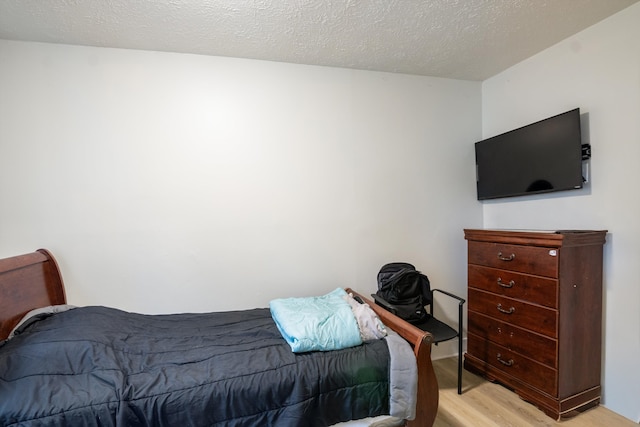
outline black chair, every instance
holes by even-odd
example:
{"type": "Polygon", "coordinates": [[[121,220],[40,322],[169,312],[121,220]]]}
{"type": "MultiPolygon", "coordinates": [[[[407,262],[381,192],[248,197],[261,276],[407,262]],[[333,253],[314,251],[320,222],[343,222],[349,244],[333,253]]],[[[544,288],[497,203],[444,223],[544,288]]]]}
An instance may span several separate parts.
{"type": "MultiPolygon", "coordinates": [[[[429,314],[423,322],[413,324],[417,327],[432,334],[435,344],[447,341],[457,337],[458,339],[458,377],[457,388],[458,394],[462,394],[462,338],[463,306],[466,301],[462,298],[451,293],[440,289],[431,289],[431,302],[428,306],[429,310],[429,314]],[[458,330],[439,320],[433,316],[434,296],[435,292],[441,293],[458,301],[458,330]]],[[[376,294],[371,294],[375,302],[392,313],[397,314],[393,306],[376,294]]]]}

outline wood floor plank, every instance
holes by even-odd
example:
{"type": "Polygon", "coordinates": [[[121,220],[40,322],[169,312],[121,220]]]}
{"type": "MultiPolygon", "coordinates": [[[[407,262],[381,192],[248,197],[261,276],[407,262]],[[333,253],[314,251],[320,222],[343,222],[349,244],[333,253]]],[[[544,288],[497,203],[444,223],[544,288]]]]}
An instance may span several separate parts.
{"type": "Polygon", "coordinates": [[[467,371],[463,371],[463,380],[462,395],[457,395],[457,360],[455,357],[433,361],[440,388],[440,398],[438,414],[435,421],[434,427],[550,427],[554,426],[571,427],[601,427],[605,426],[628,427],[639,427],[637,424],[601,406],[586,411],[573,418],[558,422],[547,416],[533,405],[519,398],[517,394],[500,385],[489,382],[467,371]]]}

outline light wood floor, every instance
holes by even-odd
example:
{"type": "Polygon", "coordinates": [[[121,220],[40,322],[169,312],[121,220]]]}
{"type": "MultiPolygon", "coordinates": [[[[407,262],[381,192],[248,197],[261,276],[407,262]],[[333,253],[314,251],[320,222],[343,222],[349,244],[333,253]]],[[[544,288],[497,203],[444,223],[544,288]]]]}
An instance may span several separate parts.
{"type": "Polygon", "coordinates": [[[439,409],[434,427],[450,427],[539,426],[585,427],[639,427],[637,424],[601,406],[586,411],[573,418],[559,422],[555,421],[534,406],[520,399],[518,395],[504,387],[487,381],[463,369],[462,395],[457,395],[457,357],[434,361],[434,366],[438,380],[440,391],[439,409]]]}

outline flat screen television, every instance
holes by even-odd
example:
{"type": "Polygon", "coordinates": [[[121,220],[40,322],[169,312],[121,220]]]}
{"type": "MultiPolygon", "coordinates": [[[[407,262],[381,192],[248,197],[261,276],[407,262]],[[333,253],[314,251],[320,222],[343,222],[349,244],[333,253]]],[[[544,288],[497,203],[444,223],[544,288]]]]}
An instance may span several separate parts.
{"type": "Polygon", "coordinates": [[[583,188],[582,165],[582,149],[580,119],[580,112],[577,108],[566,112],[496,136],[475,143],[477,190],[478,200],[482,200],[527,195],[583,188]]]}

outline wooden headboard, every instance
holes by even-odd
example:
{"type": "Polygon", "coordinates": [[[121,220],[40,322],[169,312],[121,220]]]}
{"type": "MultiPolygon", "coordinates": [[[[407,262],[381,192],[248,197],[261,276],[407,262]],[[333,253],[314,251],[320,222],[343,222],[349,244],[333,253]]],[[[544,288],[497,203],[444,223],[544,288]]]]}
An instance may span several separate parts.
{"type": "Polygon", "coordinates": [[[66,299],[63,281],[56,261],[51,253],[45,249],[40,249],[35,252],[3,259],[0,260],[0,340],[5,340],[11,331],[24,315],[33,309],[51,305],[66,304],[66,299]]]}

